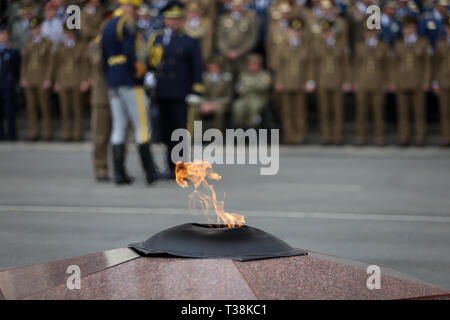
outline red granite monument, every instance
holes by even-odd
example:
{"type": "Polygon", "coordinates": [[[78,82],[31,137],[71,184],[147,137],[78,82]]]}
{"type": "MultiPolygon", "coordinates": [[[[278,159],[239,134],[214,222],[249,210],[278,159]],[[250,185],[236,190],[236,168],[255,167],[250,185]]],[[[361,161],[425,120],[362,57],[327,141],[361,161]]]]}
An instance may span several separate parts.
{"type": "Polygon", "coordinates": [[[177,165],[177,183],[186,188],[189,180],[195,187],[190,197],[190,205],[201,208],[204,213],[212,207],[217,215],[217,223],[204,224],[186,224],[165,230],[144,241],[123,248],[70,259],[8,270],[0,272],[0,299],[182,299],[199,300],[210,299],[230,300],[281,299],[285,300],[302,299],[450,299],[450,291],[419,281],[387,268],[381,268],[378,289],[368,285],[368,264],[339,258],[306,250],[296,249],[266,232],[246,225],[243,216],[225,212],[223,202],[218,201],[209,179],[216,180],[222,178],[212,171],[211,165],[204,163],[195,163],[191,165],[177,165]],[[79,271],[79,288],[71,285],[73,268],[79,271]]]}

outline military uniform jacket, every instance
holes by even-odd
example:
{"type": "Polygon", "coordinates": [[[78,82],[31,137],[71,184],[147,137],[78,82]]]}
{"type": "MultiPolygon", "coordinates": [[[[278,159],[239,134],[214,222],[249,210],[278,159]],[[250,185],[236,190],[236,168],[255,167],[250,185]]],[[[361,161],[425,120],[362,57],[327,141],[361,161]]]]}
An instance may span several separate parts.
{"type": "Polygon", "coordinates": [[[312,46],[303,40],[298,46],[292,45],[287,37],[279,46],[279,48],[275,65],[275,82],[280,84],[288,91],[299,91],[303,89],[307,81],[313,79],[312,54],[312,46]]]}
{"type": "Polygon", "coordinates": [[[352,69],[354,73],[353,78],[353,82],[357,90],[366,91],[378,91],[383,89],[383,87],[389,83],[390,74],[389,71],[390,63],[389,48],[388,44],[380,40],[378,44],[372,47],[368,46],[365,41],[361,41],[356,44],[354,56],[354,65],[352,69]]]}
{"type": "Polygon", "coordinates": [[[94,105],[98,105],[102,104],[104,105],[109,103],[108,94],[108,88],[106,79],[104,74],[102,60],[101,47],[101,43],[96,40],[90,42],[85,53],[86,55],[85,59],[86,63],[84,80],[88,80],[92,83],[91,98],[91,103],[94,105]]]}
{"type": "Polygon", "coordinates": [[[343,83],[350,80],[349,67],[349,51],[342,41],[338,41],[332,46],[328,46],[322,38],[316,43],[317,47],[316,53],[314,57],[316,69],[314,73],[314,79],[318,83],[319,89],[340,89],[343,83]]]}
{"type": "Polygon", "coordinates": [[[250,52],[255,46],[258,40],[258,33],[259,29],[256,15],[253,13],[243,14],[239,19],[234,19],[228,14],[222,15],[219,20],[217,35],[217,45],[220,52],[224,54],[231,50],[239,50],[244,55],[250,52]]]}
{"type": "Polygon", "coordinates": [[[0,49],[0,73],[1,77],[0,86],[1,89],[6,89],[11,90],[16,85],[19,78],[20,70],[20,55],[17,49],[13,48],[13,47],[9,45],[3,50],[0,49]]]}
{"type": "Polygon", "coordinates": [[[422,85],[430,82],[431,75],[430,54],[430,49],[428,40],[425,38],[420,38],[411,46],[407,46],[404,40],[400,40],[396,42],[394,56],[392,62],[392,82],[397,85],[398,89],[403,90],[417,90],[421,89],[422,85]]]}
{"type": "Polygon", "coordinates": [[[446,89],[450,89],[450,40],[447,38],[443,38],[437,42],[435,53],[436,59],[436,67],[434,75],[434,79],[438,81],[440,88],[446,89]]]}
{"type": "Polygon", "coordinates": [[[156,97],[160,99],[175,99],[184,100],[189,93],[195,93],[200,94],[204,92],[204,88],[202,78],[203,67],[201,51],[199,41],[186,35],[183,30],[172,31],[170,42],[165,47],[163,41],[164,31],[160,31],[150,37],[148,45],[148,62],[149,68],[155,72],[157,81],[156,90],[156,97]]]}
{"type": "Polygon", "coordinates": [[[90,41],[94,39],[98,34],[100,30],[101,25],[103,21],[103,13],[100,7],[96,9],[95,13],[89,13],[87,8],[83,8],[81,15],[81,23],[82,27],[80,31],[81,32],[81,36],[84,41],[90,41]]]}
{"type": "Polygon", "coordinates": [[[31,38],[26,44],[23,51],[21,67],[21,80],[26,80],[29,86],[40,86],[45,81],[52,81],[52,66],[53,62],[52,57],[52,52],[53,44],[49,41],[47,39],[41,38],[40,42],[34,43],[31,38]]]}
{"type": "Polygon", "coordinates": [[[257,73],[250,73],[244,70],[239,76],[237,87],[237,92],[242,96],[253,95],[257,95],[258,97],[267,98],[269,94],[269,90],[271,85],[271,77],[268,71],[263,70],[257,73]]]}
{"type": "Polygon", "coordinates": [[[59,85],[62,89],[71,88],[78,89],[82,80],[84,61],[84,54],[85,46],[81,42],[77,41],[73,47],[68,47],[63,43],[59,43],[53,56],[53,77],[54,83],[59,85]]]}
{"type": "Polygon", "coordinates": [[[111,19],[106,23],[102,33],[102,60],[103,66],[109,87],[114,88],[125,86],[133,87],[136,85],[142,84],[142,79],[135,79],[136,71],[135,63],[137,61],[135,49],[135,42],[134,21],[130,18],[118,16],[111,19]]]}
{"type": "Polygon", "coordinates": [[[202,53],[202,56],[205,61],[208,59],[212,52],[213,46],[213,26],[211,21],[207,18],[201,18],[200,22],[197,28],[191,28],[187,22],[185,25],[185,30],[186,34],[193,38],[197,39],[200,41],[202,53]]]}
{"type": "Polygon", "coordinates": [[[215,101],[224,106],[230,103],[232,99],[233,93],[233,88],[232,75],[227,72],[221,73],[215,81],[212,75],[206,71],[203,76],[205,88],[204,100],[215,101]]]}

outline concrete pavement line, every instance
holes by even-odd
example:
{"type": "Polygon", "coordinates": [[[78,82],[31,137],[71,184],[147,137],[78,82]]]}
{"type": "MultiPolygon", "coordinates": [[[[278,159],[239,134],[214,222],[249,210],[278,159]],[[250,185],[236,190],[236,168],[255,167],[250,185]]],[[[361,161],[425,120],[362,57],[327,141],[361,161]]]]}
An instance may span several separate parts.
{"type": "MultiPolygon", "coordinates": [[[[423,216],[417,215],[384,214],[362,213],[343,213],[321,212],[299,212],[277,211],[238,211],[245,216],[256,217],[289,218],[329,219],[336,220],[354,220],[377,221],[411,222],[436,223],[450,223],[450,217],[434,215],[423,216]]],[[[167,214],[174,215],[191,215],[187,209],[171,208],[154,208],[108,207],[82,206],[46,206],[24,205],[0,205],[0,213],[18,212],[53,213],[73,213],[90,214],[94,213],[115,214],[156,214],[163,215],[167,214]]]]}

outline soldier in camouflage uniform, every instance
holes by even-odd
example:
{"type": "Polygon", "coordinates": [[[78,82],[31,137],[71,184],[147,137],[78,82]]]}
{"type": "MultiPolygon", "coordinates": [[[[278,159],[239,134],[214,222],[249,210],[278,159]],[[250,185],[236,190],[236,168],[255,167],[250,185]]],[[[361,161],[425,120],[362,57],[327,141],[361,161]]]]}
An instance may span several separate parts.
{"type": "Polygon", "coordinates": [[[206,130],[211,122],[214,127],[222,131],[225,129],[225,115],[231,103],[233,95],[233,89],[232,74],[223,71],[223,59],[220,57],[213,57],[208,61],[203,78],[205,89],[203,96],[203,101],[198,112],[198,118],[204,121],[207,123],[202,127],[206,130]],[[213,121],[207,121],[209,118],[213,121]]]}
{"type": "Polygon", "coordinates": [[[260,116],[264,108],[268,105],[269,97],[269,92],[271,85],[271,78],[270,73],[262,68],[262,57],[259,55],[253,54],[248,56],[246,70],[240,73],[237,83],[237,90],[239,97],[233,104],[233,113],[235,122],[238,127],[245,128],[251,128],[257,126],[261,120],[260,116]]]}

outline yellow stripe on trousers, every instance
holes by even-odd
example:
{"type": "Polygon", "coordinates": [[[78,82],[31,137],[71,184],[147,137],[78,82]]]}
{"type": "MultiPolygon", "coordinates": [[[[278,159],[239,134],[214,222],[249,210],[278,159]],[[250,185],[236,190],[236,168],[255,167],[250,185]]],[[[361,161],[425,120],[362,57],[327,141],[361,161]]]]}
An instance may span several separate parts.
{"type": "Polygon", "coordinates": [[[136,97],[137,104],[138,110],[138,115],[140,123],[141,131],[141,143],[145,143],[148,142],[149,137],[148,136],[148,125],[147,114],[145,106],[145,101],[143,88],[138,87],[134,89],[136,97]]]}

